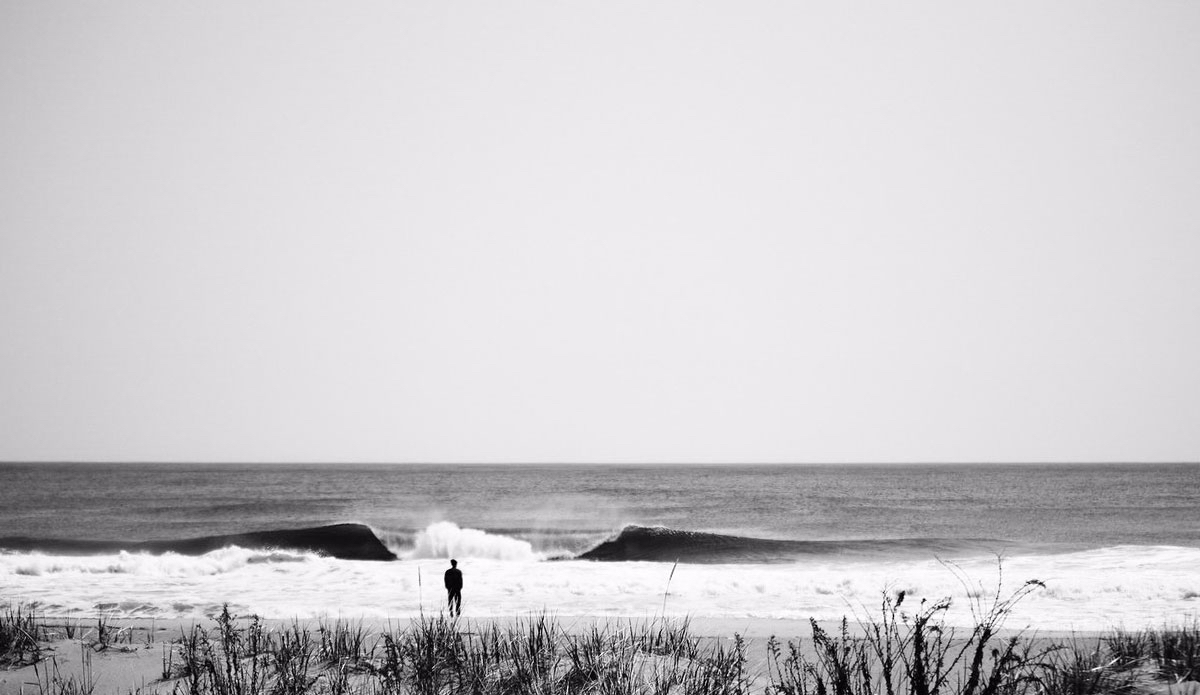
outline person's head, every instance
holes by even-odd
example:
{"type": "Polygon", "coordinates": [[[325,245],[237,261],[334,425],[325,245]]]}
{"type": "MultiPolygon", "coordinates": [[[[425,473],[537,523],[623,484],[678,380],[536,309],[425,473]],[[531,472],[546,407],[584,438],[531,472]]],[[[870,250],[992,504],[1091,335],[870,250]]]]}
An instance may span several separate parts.
{"type": "Polygon", "coordinates": [[[457,562],[455,559],[451,559],[450,562],[450,563],[452,567],[456,567],[457,566],[457,562]]]}

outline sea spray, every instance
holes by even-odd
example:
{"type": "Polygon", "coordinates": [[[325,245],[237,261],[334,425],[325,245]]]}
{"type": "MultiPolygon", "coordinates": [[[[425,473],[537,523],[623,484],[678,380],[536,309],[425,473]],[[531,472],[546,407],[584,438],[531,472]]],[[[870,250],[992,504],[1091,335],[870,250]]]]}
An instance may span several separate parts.
{"type": "Polygon", "coordinates": [[[476,529],[460,528],[456,523],[442,521],[432,524],[418,534],[414,541],[414,546],[406,559],[450,558],[455,557],[498,560],[514,562],[543,560],[545,555],[535,552],[529,542],[476,529]]]}

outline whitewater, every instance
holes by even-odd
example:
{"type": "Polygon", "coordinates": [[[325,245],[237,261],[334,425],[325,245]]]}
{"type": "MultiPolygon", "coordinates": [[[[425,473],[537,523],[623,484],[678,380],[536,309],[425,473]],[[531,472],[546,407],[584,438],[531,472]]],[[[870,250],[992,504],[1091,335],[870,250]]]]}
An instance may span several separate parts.
{"type": "Polygon", "coordinates": [[[869,615],[888,591],[931,601],[952,598],[951,623],[971,623],[971,606],[1006,596],[1030,579],[1045,583],[1017,605],[1009,625],[1055,631],[1160,625],[1200,614],[1200,465],[608,466],[75,464],[0,464],[0,603],[32,604],[48,614],[175,619],[210,618],[226,603],[235,613],[282,619],[327,616],[400,619],[441,611],[445,599],[441,576],[453,556],[464,573],[464,616],[483,618],[549,612],[557,615],[827,620],[869,615]]]}
{"type": "Polygon", "coordinates": [[[1005,596],[1032,578],[1046,584],[1019,604],[1008,624],[1047,630],[1102,630],[1120,626],[1139,627],[1196,612],[1200,599],[1200,549],[1165,546],[1120,546],[1060,554],[896,559],[820,557],[777,563],[679,563],[660,561],[606,562],[573,559],[535,550],[530,542],[438,521],[417,534],[409,545],[393,548],[399,559],[389,562],[341,560],[311,552],[227,547],[195,556],[125,552],[84,556],[21,552],[0,553],[3,599],[34,605],[50,615],[90,615],[98,611],[119,618],[202,618],[214,616],[226,602],[235,612],[275,618],[313,618],[328,616],[398,619],[436,613],[445,607],[440,575],[453,555],[465,574],[464,605],[468,617],[500,617],[542,612],[563,616],[672,616],[835,620],[870,615],[884,592],[905,591],[910,598],[953,598],[949,622],[969,625],[971,604],[1005,596]]]}

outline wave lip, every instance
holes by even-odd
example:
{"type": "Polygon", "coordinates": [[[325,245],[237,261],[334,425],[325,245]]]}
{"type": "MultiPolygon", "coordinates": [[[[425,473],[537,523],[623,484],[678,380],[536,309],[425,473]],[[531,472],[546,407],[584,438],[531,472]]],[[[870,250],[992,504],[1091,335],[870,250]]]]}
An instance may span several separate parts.
{"type": "Polygon", "coordinates": [[[191,556],[197,556],[231,546],[253,549],[282,549],[312,552],[338,559],[386,561],[396,559],[396,555],[389,550],[368,526],[356,523],[343,523],[331,525],[298,529],[284,529],[171,540],[127,541],[103,541],[17,537],[0,538],[0,549],[23,552],[38,551],[69,555],[87,555],[125,551],[157,554],[172,553],[191,556]]]}
{"type": "Polygon", "coordinates": [[[787,540],[767,539],[631,525],[626,527],[617,535],[578,555],[576,559],[600,561],[676,561],[688,563],[756,563],[787,562],[801,557],[863,555],[932,556],[941,553],[990,552],[1011,544],[993,539],[944,539],[928,538],[849,540],[787,540]]]}

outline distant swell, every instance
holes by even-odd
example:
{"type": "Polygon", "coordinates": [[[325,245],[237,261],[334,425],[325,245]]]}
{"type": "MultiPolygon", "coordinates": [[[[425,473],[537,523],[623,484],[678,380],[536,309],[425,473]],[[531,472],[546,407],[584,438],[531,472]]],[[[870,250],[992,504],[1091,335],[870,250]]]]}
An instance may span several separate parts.
{"type": "Polygon", "coordinates": [[[823,540],[810,541],[765,539],[678,530],[659,527],[627,526],[616,536],[579,555],[578,559],[602,561],[678,561],[688,563],[757,563],[793,561],[805,557],[834,556],[934,556],[940,554],[971,552],[976,553],[997,552],[1009,544],[1003,541],[988,539],[919,539],[823,540]]]}
{"type": "Polygon", "coordinates": [[[20,537],[0,538],[0,549],[23,552],[42,552],[69,555],[86,555],[124,551],[156,554],[171,553],[193,556],[201,555],[230,546],[252,549],[275,549],[313,552],[339,559],[354,560],[393,560],[397,558],[380,540],[369,527],[361,524],[347,523],[305,529],[273,530],[175,540],[126,541],[101,541],[20,537]]]}

